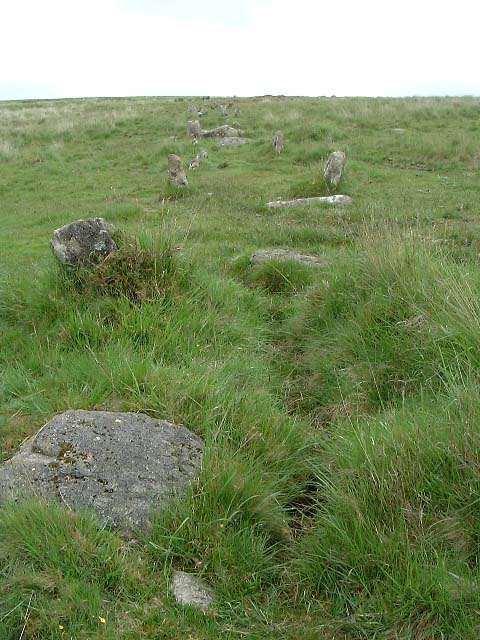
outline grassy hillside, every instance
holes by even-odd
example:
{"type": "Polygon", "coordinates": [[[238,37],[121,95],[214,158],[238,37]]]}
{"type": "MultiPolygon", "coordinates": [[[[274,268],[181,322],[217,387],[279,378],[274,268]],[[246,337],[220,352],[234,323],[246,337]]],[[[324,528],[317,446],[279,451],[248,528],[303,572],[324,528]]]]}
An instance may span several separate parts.
{"type": "Polygon", "coordinates": [[[354,638],[412,640],[479,637],[478,606],[480,594],[480,268],[480,100],[471,98],[390,99],[290,98],[237,99],[240,115],[227,119],[207,100],[201,126],[209,128],[237,119],[252,143],[241,147],[219,149],[211,139],[194,148],[186,134],[189,105],[202,100],[183,98],[97,99],[0,103],[0,461],[55,414],[70,408],[138,411],[186,425],[206,441],[203,472],[186,499],[155,515],[153,529],[141,540],[127,540],[99,526],[93,516],[35,502],[0,507],[0,640],[39,640],[271,638],[298,640],[354,638]],[[95,276],[73,279],[58,268],[48,245],[54,228],[88,215],[113,221],[123,236],[125,262],[117,259],[95,276]],[[347,153],[346,173],[337,191],[353,197],[350,207],[305,206],[289,209],[266,209],[267,200],[326,194],[321,172],[329,152],[340,149],[347,153]],[[210,582],[217,594],[216,608],[207,615],[175,605],[168,588],[174,568],[196,572],[210,582]],[[203,147],[210,154],[197,171],[189,173],[190,188],[179,192],[166,183],[167,154],[178,153],[187,162],[203,147]],[[251,252],[267,248],[290,248],[322,257],[320,267],[277,261],[251,267],[251,252]],[[279,127],[285,133],[285,151],[278,157],[271,147],[271,136],[279,127]]]}

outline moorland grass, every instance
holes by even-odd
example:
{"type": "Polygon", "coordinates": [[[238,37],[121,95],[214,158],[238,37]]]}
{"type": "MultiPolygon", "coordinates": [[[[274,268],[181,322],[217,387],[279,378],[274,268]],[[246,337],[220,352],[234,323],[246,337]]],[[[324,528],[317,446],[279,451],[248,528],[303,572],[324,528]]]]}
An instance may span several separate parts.
{"type": "MultiPolygon", "coordinates": [[[[479,100],[474,98],[348,99],[265,98],[239,99],[239,122],[253,142],[238,148],[217,148],[213,140],[203,141],[210,157],[189,178],[189,190],[172,190],[166,179],[166,154],[175,152],[187,160],[197,152],[186,135],[187,105],[200,99],[161,98],[68,100],[0,103],[1,232],[0,237],[0,459],[6,459],[21,441],[56,413],[71,408],[140,411],[188,426],[206,441],[202,472],[184,499],[153,515],[151,531],[130,541],[100,526],[93,516],[34,501],[0,508],[0,637],[6,640],[182,638],[396,638],[401,639],[478,638],[479,460],[479,275],[480,227],[478,223],[479,100]],[[47,245],[54,228],[87,215],[103,216],[118,226],[120,250],[97,269],[77,272],[58,267],[47,245]],[[349,158],[339,191],[353,196],[350,207],[307,206],[281,210],[265,209],[267,200],[324,194],[321,178],[324,160],[338,148],[349,158]],[[218,597],[210,616],[175,605],[168,587],[174,567],[199,573],[213,585],[218,597]],[[314,267],[281,260],[253,267],[248,260],[253,250],[277,247],[318,254],[323,264],[314,267]],[[277,127],[285,134],[285,150],[277,157],[269,142],[277,127]]],[[[222,125],[226,119],[206,101],[202,127],[222,125]]]]}

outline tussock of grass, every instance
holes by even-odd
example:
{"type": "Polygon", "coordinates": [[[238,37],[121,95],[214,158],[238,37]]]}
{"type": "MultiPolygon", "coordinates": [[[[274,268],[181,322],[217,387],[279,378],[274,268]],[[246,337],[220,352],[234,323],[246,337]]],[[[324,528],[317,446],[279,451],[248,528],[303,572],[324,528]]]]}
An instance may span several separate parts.
{"type": "Polygon", "coordinates": [[[298,293],[307,287],[311,282],[313,278],[312,270],[316,268],[290,260],[279,260],[271,259],[257,266],[249,267],[246,271],[244,278],[245,284],[254,287],[260,287],[272,294],[279,293],[298,293]]]}
{"type": "Polygon", "coordinates": [[[22,634],[28,638],[43,638],[58,637],[60,624],[66,630],[80,628],[93,635],[98,632],[100,616],[107,618],[110,611],[112,598],[125,598],[138,578],[133,569],[135,561],[129,567],[125,561],[127,550],[116,535],[98,527],[97,523],[89,516],[71,513],[60,507],[30,501],[22,504],[2,507],[0,525],[0,634],[6,640],[14,640],[22,634]]]}
{"type": "Polygon", "coordinates": [[[480,433],[477,427],[480,404],[476,384],[460,391],[450,388],[442,400],[409,403],[403,408],[383,417],[342,423],[326,446],[325,455],[329,470],[320,480],[321,502],[312,531],[305,536],[299,548],[299,576],[318,593],[331,594],[337,615],[369,620],[370,633],[404,625],[403,635],[421,633],[420,637],[435,637],[443,631],[450,637],[474,637],[472,611],[479,596],[478,546],[479,542],[479,460],[477,455],[480,433]],[[426,630],[420,633],[422,622],[429,622],[426,630]]]}
{"type": "Polygon", "coordinates": [[[132,302],[150,301],[163,299],[171,288],[178,271],[176,267],[173,250],[169,247],[155,247],[151,242],[149,247],[145,240],[143,245],[136,239],[117,235],[115,239],[119,248],[97,264],[90,267],[82,267],[73,269],[68,267],[61,269],[59,276],[62,287],[71,287],[81,295],[122,297],[132,302]]]}
{"type": "Polygon", "coordinates": [[[292,390],[301,389],[301,405],[323,419],[352,411],[368,412],[388,406],[424,389],[428,391],[441,388],[452,369],[460,363],[461,368],[477,370],[479,366],[477,328],[480,316],[478,301],[478,279],[430,254],[426,247],[417,242],[405,242],[398,238],[369,245],[357,261],[332,266],[323,281],[313,288],[299,304],[297,313],[285,326],[285,340],[291,354],[294,371],[292,390]]]}

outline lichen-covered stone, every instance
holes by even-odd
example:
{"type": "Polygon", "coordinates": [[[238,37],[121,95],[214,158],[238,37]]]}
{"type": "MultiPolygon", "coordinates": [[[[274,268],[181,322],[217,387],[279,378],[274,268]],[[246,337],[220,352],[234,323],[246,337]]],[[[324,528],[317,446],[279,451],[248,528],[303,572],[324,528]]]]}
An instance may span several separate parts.
{"type": "Polygon", "coordinates": [[[91,507],[102,521],[125,530],[148,527],[150,512],[171,500],[173,496],[185,490],[189,482],[198,474],[201,462],[203,443],[196,435],[184,427],[137,413],[119,413],[75,410],[57,415],[35,435],[26,441],[12,458],[0,465],[0,502],[38,495],[48,500],[59,500],[73,509],[91,507]]]}
{"type": "Polygon", "coordinates": [[[290,260],[303,263],[319,265],[325,264],[325,260],[318,256],[300,253],[295,251],[283,249],[269,249],[265,250],[260,250],[253,253],[250,259],[251,264],[260,264],[272,260],[290,260]]]}
{"type": "Polygon", "coordinates": [[[183,167],[182,161],[180,157],[174,154],[170,154],[168,157],[168,168],[169,180],[172,185],[178,187],[184,186],[188,186],[188,181],[185,174],[183,167]]]}
{"type": "Polygon", "coordinates": [[[51,241],[51,247],[54,254],[64,265],[77,265],[88,262],[96,262],[116,250],[117,246],[111,235],[115,229],[113,224],[107,222],[102,218],[97,217],[93,218],[81,219],[63,226],[54,231],[51,241]]]}
{"type": "Polygon", "coordinates": [[[346,156],[344,152],[340,151],[334,151],[329,157],[326,164],[324,172],[324,178],[326,183],[329,188],[336,188],[343,174],[346,161],[346,156]]]}
{"type": "Polygon", "coordinates": [[[210,130],[202,130],[202,135],[205,137],[238,137],[243,135],[242,131],[229,126],[230,125],[223,125],[210,130]]]}
{"type": "Polygon", "coordinates": [[[202,150],[190,161],[189,165],[189,169],[195,169],[199,168],[200,164],[200,161],[208,157],[208,153],[206,150],[202,150]]]}
{"type": "Polygon", "coordinates": [[[188,124],[188,134],[193,137],[196,138],[200,138],[202,134],[200,123],[198,120],[194,120],[196,121],[189,121],[188,124]]]}
{"type": "Polygon", "coordinates": [[[173,575],[172,588],[173,594],[176,600],[179,604],[188,605],[207,611],[213,602],[214,598],[213,592],[209,586],[198,576],[181,571],[175,571],[173,575]]]}

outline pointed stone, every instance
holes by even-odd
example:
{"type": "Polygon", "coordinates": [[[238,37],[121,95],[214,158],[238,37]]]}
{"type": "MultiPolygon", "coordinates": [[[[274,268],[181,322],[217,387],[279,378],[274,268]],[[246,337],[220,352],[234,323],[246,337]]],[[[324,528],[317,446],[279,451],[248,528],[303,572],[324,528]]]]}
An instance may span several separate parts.
{"type": "Polygon", "coordinates": [[[168,157],[168,166],[169,180],[172,185],[177,187],[184,186],[188,186],[188,181],[185,174],[183,167],[182,161],[180,157],[174,154],[170,154],[168,157]]]}
{"type": "Polygon", "coordinates": [[[282,132],[278,130],[279,131],[276,131],[273,137],[272,144],[277,154],[280,154],[283,148],[283,136],[282,132]]]}
{"type": "Polygon", "coordinates": [[[324,172],[324,178],[327,185],[330,189],[335,189],[337,186],[343,174],[346,161],[346,156],[344,152],[340,151],[334,151],[329,157],[326,164],[324,172]]]}
{"type": "Polygon", "coordinates": [[[187,130],[188,131],[188,135],[192,136],[194,138],[200,138],[202,134],[200,123],[197,119],[193,121],[188,121],[187,130]]]}

